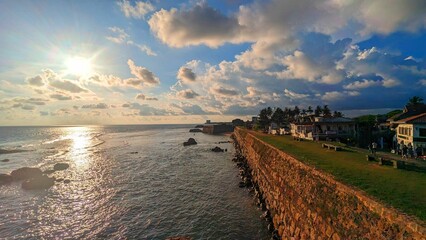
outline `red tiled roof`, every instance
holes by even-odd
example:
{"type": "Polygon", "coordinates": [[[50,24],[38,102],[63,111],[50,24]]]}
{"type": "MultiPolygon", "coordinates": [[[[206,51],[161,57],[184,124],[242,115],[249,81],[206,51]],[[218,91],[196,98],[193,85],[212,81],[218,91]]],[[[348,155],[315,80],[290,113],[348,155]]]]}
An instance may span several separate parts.
{"type": "Polygon", "coordinates": [[[417,115],[403,119],[397,121],[397,123],[426,123],[426,113],[422,113],[422,114],[417,115]]]}

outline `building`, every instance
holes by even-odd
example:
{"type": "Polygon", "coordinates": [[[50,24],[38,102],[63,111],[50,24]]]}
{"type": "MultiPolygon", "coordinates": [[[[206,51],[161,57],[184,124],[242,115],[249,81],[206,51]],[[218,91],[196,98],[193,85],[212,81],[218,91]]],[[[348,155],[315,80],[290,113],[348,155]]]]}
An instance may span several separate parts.
{"type": "Polygon", "coordinates": [[[424,149],[426,146],[426,113],[422,113],[417,115],[395,121],[394,124],[397,124],[396,131],[396,137],[397,143],[406,145],[410,145],[415,148],[419,147],[424,149]]]}
{"type": "Polygon", "coordinates": [[[410,105],[406,105],[403,110],[403,112],[395,115],[388,119],[387,120],[388,123],[391,129],[396,129],[400,120],[419,115],[419,114],[426,113],[426,104],[421,103],[417,103],[417,104],[410,105]]]}
{"type": "Polygon", "coordinates": [[[204,124],[203,129],[203,133],[212,134],[219,134],[229,132],[233,132],[234,130],[234,126],[230,123],[218,123],[216,124],[204,124]]]}
{"type": "Polygon", "coordinates": [[[290,126],[290,131],[293,136],[299,138],[311,140],[328,140],[345,139],[353,137],[355,133],[355,124],[353,120],[348,118],[340,117],[320,117],[308,116],[303,118],[299,122],[291,123],[290,126]]]}

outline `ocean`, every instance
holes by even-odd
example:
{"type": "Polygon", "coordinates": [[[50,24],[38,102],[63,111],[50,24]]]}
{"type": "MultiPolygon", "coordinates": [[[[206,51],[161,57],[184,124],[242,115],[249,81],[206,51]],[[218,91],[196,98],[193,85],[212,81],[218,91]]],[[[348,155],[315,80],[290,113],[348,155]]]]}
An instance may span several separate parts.
{"type": "Polygon", "coordinates": [[[0,154],[0,173],[8,173],[20,167],[38,167],[43,170],[52,169],[55,163],[68,163],[70,168],[48,175],[63,180],[69,180],[69,183],[57,182],[48,190],[22,190],[19,182],[0,186],[0,239],[164,239],[175,236],[186,236],[194,239],[269,239],[271,235],[267,230],[267,223],[261,218],[262,212],[255,205],[252,196],[247,189],[238,187],[239,180],[238,169],[232,159],[235,152],[232,143],[218,143],[231,140],[228,136],[188,132],[193,125],[124,125],[122,126],[75,126],[53,127],[0,127],[0,150],[18,150],[14,153],[0,154]],[[199,144],[185,147],[182,143],[192,136],[199,144]],[[211,152],[215,145],[228,150],[226,152],[211,152]]]}

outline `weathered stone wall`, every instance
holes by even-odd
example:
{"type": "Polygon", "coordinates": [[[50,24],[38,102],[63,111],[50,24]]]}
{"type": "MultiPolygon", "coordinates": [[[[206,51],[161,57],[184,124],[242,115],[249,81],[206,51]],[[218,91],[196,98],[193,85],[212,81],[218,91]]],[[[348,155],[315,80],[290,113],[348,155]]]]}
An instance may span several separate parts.
{"type": "Polygon", "coordinates": [[[235,138],[239,145],[241,153],[245,156],[252,171],[253,181],[258,185],[273,219],[273,223],[282,239],[288,239],[293,237],[297,239],[426,239],[426,233],[424,223],[411,218],[392,209],[384,206],[366,195],[362,192],[351,188],[338,182],[331,176],[301,162],[287,154],[260,140],[245,130],[237,128],[234,132],[235,138]]]}

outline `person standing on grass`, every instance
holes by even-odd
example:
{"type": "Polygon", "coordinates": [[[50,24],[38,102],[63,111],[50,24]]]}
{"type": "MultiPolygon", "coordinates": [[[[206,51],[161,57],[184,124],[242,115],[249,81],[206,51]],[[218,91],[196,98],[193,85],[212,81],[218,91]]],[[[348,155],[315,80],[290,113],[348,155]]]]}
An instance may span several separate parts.
{"type": "Polygon", "coordinates": [[[377,144],[378,143],[374,142],[370,145],[372,145],[372,153],[375,154],[377,149],[377,144]]]}
{"type": "Polygon", "coordinates": [[[406,145],[404,144],[402,148],[402,156],[403,158],[407,158],[407,153],[408,149],[406,145]]]}

